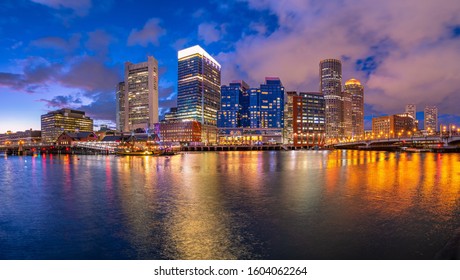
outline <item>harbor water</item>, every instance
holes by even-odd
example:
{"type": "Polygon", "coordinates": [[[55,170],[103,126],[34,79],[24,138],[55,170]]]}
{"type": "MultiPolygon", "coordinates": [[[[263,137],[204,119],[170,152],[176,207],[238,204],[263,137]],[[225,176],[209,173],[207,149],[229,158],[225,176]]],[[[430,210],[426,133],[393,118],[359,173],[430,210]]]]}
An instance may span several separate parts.
{"type": "Polygon", "coordinates": [[[433,259],[460,225],[460,154],[412,153],[395,153],[368,151],[261,151],[184,153],[170,157],[128,156],[74,156],[70,155],[0,156],[0,259],[248,259],[433,259]]]}

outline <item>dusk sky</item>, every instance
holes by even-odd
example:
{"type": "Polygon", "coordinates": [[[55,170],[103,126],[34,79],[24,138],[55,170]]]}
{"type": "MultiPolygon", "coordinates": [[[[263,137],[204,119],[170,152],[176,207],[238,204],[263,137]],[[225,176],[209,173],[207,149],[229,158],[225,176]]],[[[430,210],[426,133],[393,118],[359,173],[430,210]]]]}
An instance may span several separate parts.
{"type": "Polygon", "coordinates": [[[123,79],[123,64],[127,61],[135,63],[146,61],[148,55],[152,55],[158,60],[160,69],[160,115],[176,104],[177,74],[177,50],[199,44],[222,65],[222,84],[242,79],[257,88],[266,76],[279,76],[287,91],[319,91],[319,60],[326,58],[340,58],[343,65],[343,82],[351,78],[360,79],[365,88],[365,113],[368,125],[371,116],[403,112],[406,103],[415,103],[418,111],[423,111],[424,105],[438,105],[441,123],[460,123],[460,4],[458,0],[387,0],[383,1],[343,0],[314,1],[300,0],[173,1],[59,0],[7,1],[1,0],[0,7],[0,133],[30,129],[40,129],[40,115],[52,110],[67,107],[83,110],[99,124],[115,124],[115,85],[123,79]]]}

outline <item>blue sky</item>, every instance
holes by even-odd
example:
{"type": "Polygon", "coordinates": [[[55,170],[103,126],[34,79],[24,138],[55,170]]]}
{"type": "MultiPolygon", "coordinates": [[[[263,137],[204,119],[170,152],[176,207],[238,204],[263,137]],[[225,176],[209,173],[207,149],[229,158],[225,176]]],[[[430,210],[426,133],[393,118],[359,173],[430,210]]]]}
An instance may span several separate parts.
{"type": "Polygon", "coordinates": [[[314,1],[292,0],[178,1],[54,0],[14,1],[0,1],[0,66],[0,133],[10,130],[40,129],[40,115],[50,110],[67,107],[85,110],[98,123],[112,123],[115,119],[115,84],[123,79],[123,63],[128,60],[134,63],[145,61],[148,55],[153,55],[160,63],[160,114],[176,103],[177,53],[179,49],[199,44],[218,60],[222,66],[222,84],[238,79],[244,79],[252,86],[257,87],[266,76],[279,76],[287,90],[316,91],[319,85],[318,66],[320,60],[326,58],[340,58],[343,63],[343,79],[359,78],[365,86],[367,125],[372,116],[403,112],[405,103],[416,103],[420,112],[427,105],[438,105],[442,122],[460,124],[460,26],[460,5],[454,0],[433,1],[397,0],[380,1],[346,0],[314,1]]]}

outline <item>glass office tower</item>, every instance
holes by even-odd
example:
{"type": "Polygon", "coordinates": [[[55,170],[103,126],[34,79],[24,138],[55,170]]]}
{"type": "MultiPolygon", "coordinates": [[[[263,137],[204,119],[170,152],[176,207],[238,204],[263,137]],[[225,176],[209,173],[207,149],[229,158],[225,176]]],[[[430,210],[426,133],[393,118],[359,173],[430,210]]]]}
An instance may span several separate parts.
{"type": "Polygon", "coordinates": [[[238,81],[230,83],[228,86],[225,85],[221,87],[221,108],[218,112],[218,128],[234,128],[249,127],[249,96],[248,92],[249,86],[243,81],[238,81]]]}
{"type": "Polygon", "coordinates": [[[217,126],[217,112],[220,108],[221,65],[204,50],[199,46],[194,46],[178,52],[178,88],[177,111],[177,118],[180,120],[195,120],[205,125],[217,126]]]}

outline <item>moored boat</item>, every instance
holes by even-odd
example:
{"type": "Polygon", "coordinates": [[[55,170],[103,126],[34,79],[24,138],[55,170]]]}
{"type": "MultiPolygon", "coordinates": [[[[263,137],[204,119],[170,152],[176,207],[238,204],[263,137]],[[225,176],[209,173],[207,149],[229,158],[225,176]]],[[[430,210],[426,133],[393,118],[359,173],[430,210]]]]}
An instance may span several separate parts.
{"type": "Polygon", "coordinates": [[[128,156],[149,156],[154,155],[153,152],[149,151],[136,151],[124,150],[123,150],[116,151],[115,155],[128,156]]]}

